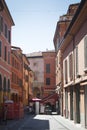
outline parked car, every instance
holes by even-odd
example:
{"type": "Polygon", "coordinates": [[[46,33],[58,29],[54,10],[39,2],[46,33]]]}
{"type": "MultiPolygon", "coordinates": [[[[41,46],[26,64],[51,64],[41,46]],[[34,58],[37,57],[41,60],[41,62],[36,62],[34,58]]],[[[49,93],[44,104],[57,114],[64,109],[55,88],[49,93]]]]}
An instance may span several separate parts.
{"type": "Polygon", "coordinates": [[[45,114],[50,115],[52,114],[52,110],[51,106],[47,105],[46,107],[45,105],[45,114]]]}

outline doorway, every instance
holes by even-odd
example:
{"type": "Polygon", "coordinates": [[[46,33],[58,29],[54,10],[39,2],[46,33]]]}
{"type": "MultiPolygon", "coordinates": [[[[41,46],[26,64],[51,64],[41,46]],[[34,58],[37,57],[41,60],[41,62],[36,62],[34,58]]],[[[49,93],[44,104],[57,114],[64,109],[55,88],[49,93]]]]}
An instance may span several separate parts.
{"type": "Polygon", "coordinates": [[[73,88],[71,86],[70,91],[70,119],[73,120],[73,88]]]}
{"type": "Polygon", "coordinates": [[[85,128],[87,128],[87,86],[85,86],[85,128]]]}
{"type": "Polygon", "coordinates": [[[76,123],[80,123],[80,87],[78,86],[76,86],[76,123]]]}

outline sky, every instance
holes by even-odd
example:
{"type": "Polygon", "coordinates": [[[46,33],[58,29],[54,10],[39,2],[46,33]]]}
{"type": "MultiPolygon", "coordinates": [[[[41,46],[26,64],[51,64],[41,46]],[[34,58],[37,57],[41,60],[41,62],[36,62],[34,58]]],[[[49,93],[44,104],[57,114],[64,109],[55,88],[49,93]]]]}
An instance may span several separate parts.
{"type": "Polygon", "coordinates": [[[57,22],[59,19],[59,17],[67,13],[68,8],[70,4],[78,3],[82,1],[80,0],[5,0],[7,4],[9,10],[14,21],[15,25],[15,26],[12,27],[12,46],[16,46],[21,48],[24,54],[28,54],[29,53],[43,51],[50,50],[54,50],[54,46],[53,39],[55,33],[57,22]]]}

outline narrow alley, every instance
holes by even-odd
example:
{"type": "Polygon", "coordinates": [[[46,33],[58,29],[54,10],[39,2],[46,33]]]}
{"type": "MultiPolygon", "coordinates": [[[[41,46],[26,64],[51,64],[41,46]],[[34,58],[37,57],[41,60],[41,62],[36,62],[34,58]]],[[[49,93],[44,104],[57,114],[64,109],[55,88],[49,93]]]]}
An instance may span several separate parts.
{"type": "Polygon", "coordinates": [[[31,115],[25,115],[24,118],[17,120],[9,120],[7,123],[7,125],[3,124],[5,123],[0,124],[0,130],[62,130],[60,129],[65,130],[74,130],[72,129],[77,130],[85,130],[87,129],[83,128],[79,125],[75,124],[71,121],[67,119],[66,119],[63,117],[59,115],[35,115],[37,116],[31,115]]]}

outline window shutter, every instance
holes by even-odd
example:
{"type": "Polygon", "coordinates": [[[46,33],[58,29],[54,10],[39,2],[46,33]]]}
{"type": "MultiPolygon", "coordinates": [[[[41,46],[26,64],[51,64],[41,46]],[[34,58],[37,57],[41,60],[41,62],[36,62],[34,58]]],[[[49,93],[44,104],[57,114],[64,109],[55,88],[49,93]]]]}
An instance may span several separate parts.
{"type": "Polygon", "coordinates": [[[87,68],[87,35],[84,40],[84,56],[85,68],[87,68]]]}
{"type": "Polygon", "coordinates": [[[0,15],[0,33],[3,32],[3,19],[0,15]]]}
{"type": "Polygon", "coordinates": [[[65,60],[65,82],[67,85],[67,77],[68,79],[67,75],[68,77],[67,72],[67,60],[65,60]]]}
{"type": "Polygon", "coordinates": [[[76,74],[78,74],[78,47],[76,47],[76,74]]]}
{"type": "Polygon", "coordinates": [[[73,58],[71,53],[69,56],[69,70],[70,82],[73,78],[73,58]]]}
{"type": "Polygon", "coordinates": [[[50,73],[50,64],[46,64],[46,73],[50,73]]]}

